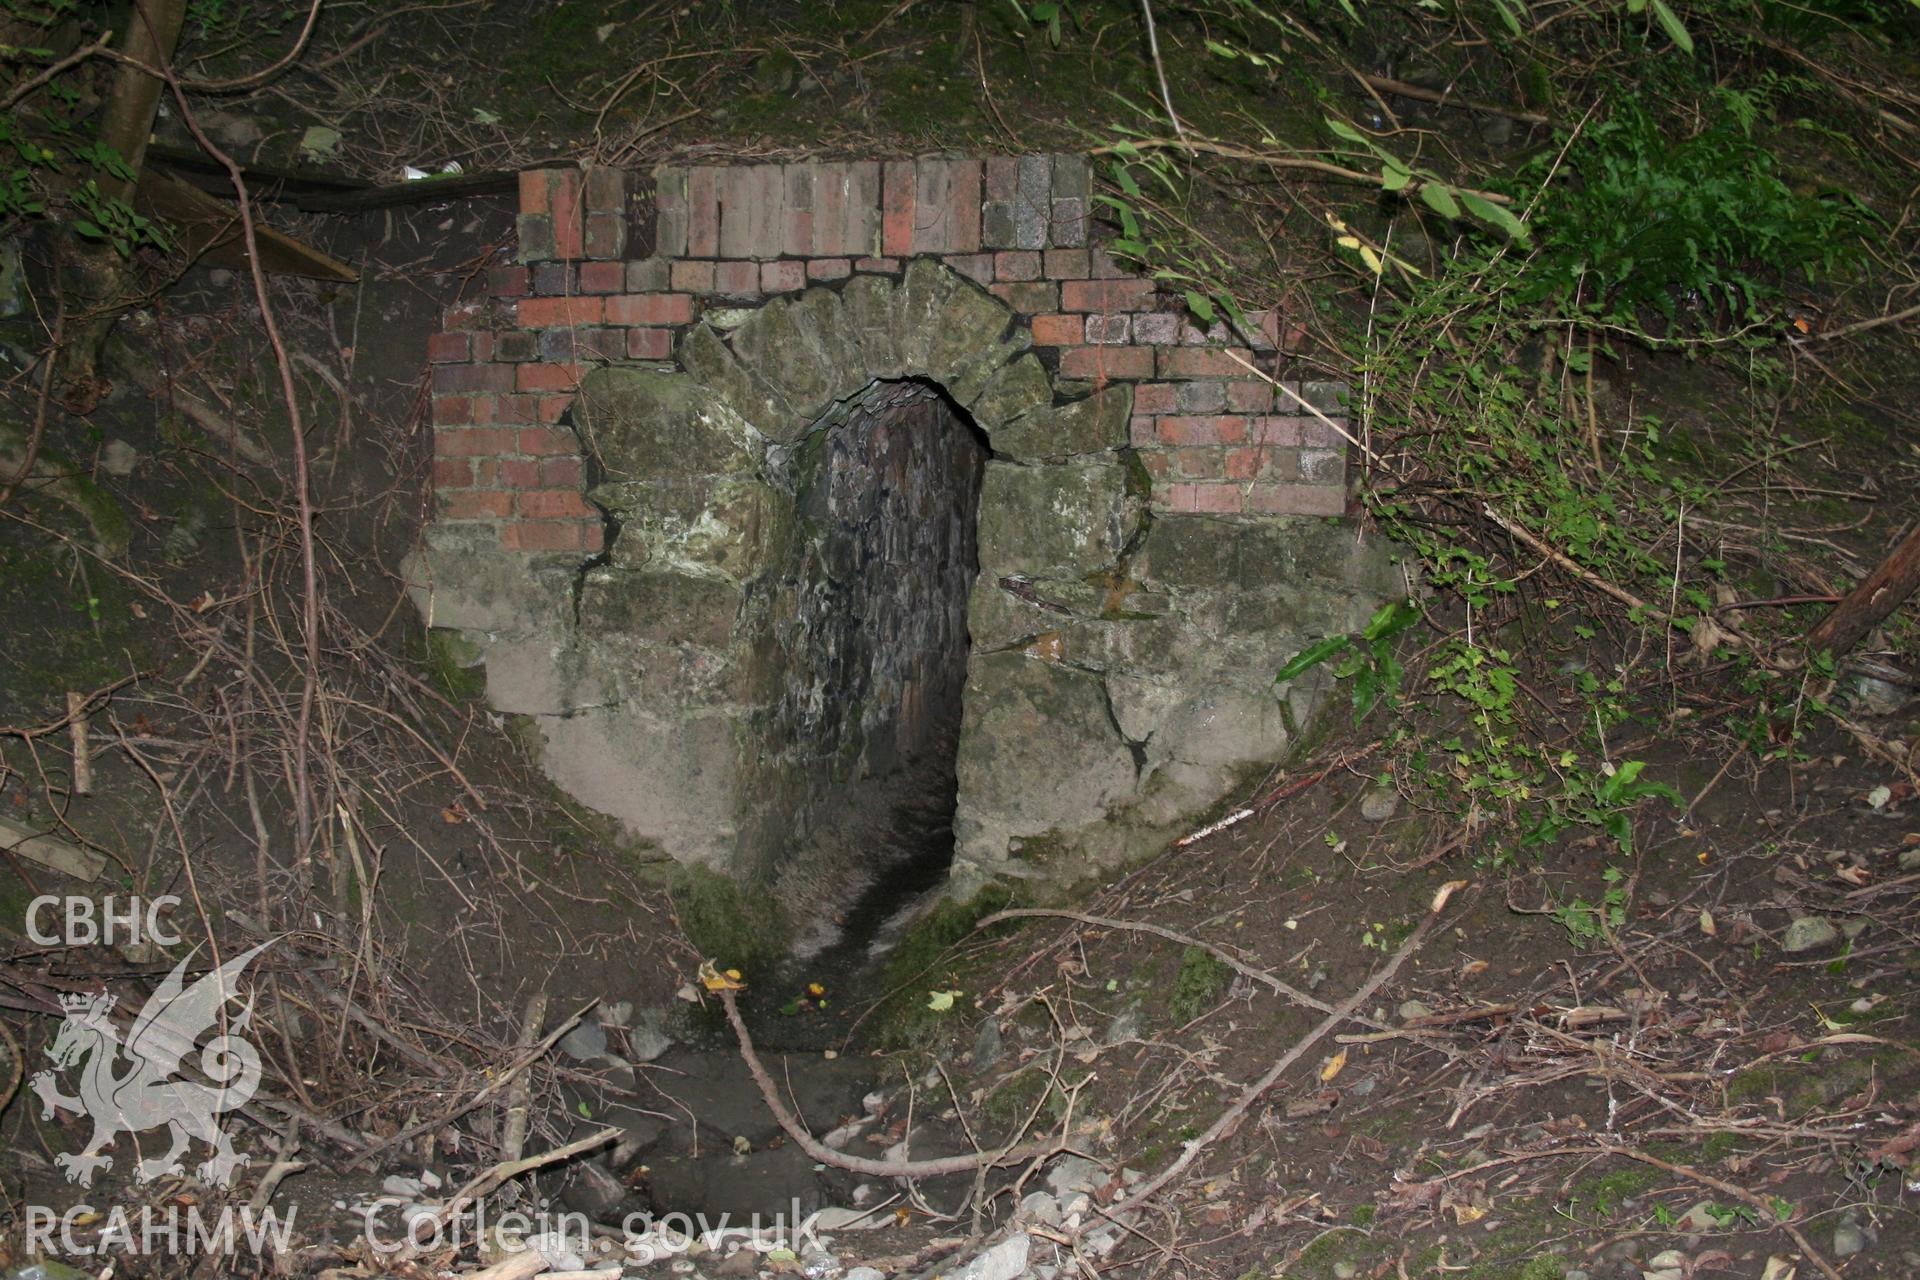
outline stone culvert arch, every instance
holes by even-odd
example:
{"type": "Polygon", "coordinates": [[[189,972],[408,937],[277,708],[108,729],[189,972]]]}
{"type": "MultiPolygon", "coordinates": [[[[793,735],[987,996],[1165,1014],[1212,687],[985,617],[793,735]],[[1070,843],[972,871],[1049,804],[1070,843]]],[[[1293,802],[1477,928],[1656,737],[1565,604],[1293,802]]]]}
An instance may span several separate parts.
{"type": "MultiPolygon", "coordinates": [[[[1290,514],[1168,508],[1169,468],[1206,465],[1155,424],[1242,422],[1244,431],[1291,419],[1179,417],[1174,395],[1209,404],[1206,386],[1066,376],[1018,292],[986,286],[930,254],[771,298],[706,299],[703,320],[684,308],[673,362],[618,359],[574,370],[553,426],[506,431],[466,416],[505,413],[509,394],[466,389],[492,376],[469,337],[458,377],[439,379],[437,440],[441,481],[459,480],[411,569],[429,624],[458,630],[461,652],[485,665],[494,706],[534,717],[548,772],[564,790],[680,859],[763,880],[807,874],[819,832],[842,821],[849,788],[935,757],[950,762],[957,793],[953,882],[961,893],[994,876],[1076,879],[1174,836],[1282,752],[1313,698],[1274,690],[1272,671],[1308,639],[1357,626],[1395,584],[1381,547],[1334,520],[1290,514]],[[493,503],[518,455],[559,449],[570,424],[585,466],[537,471],[543,494],[493,503]],[[572,551],[520,517],[572,502],[583,533],[572,551]]],[[[540,350],[561,327],[578,343],[584,315],[610,315],[612,299],[598,307],[519,307],[519,328],[541,316],[540,350]]]]}

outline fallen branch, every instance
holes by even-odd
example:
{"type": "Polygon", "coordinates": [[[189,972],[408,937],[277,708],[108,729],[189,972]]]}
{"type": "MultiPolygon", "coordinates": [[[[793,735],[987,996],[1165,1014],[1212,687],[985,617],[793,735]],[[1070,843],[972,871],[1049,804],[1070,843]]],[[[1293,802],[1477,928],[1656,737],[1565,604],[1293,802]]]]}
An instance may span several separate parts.
{"type": "Polygon", "coordinates": [[[811,1158],[824,1165],[870,1176],[902,1178],[930,1177],[974,1172],[983,1168],[1049,1155],[1064,1149],[1061,1143],[1036,1142],[1005,1146],[996,1151],[924,1160],[885,1161],[853,1156],[831,1149],[813,1137],[783,1103],[776,1084],[756,1054],[749,1031],[739,1013],[733,989],[723,987],[717,992],[729,1022],[735,1032],[743,1061],[780,1128],[811,1158]]]}
{"type": "Polygon", "coordinates": [[[1208,1147],[1238,1126],[1252,1106],[1307,1052],[1375,994],[1422,945],[1450,897],[1468,882],[1455,880],[1442,885],[1433,897],[1429,910],[1391,959],[1275,1062],[1266,1073],[1246,1089],[1199,1137],[1188,1142],[1179,1156],[1162,1171],[1143,1183],[1124,1201],[1103,1212],[1110,1218],[1140,1207],[1186,1170],[1208,1147]]]}

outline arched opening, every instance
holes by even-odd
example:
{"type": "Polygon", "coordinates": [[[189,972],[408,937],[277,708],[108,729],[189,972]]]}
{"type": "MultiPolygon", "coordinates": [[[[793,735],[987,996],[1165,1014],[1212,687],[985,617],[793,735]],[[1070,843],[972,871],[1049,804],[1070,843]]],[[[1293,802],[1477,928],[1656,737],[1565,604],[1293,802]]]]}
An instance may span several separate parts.
{"type": "Polygon", "coordinates": [[[863,950],[891,914],[942,883],[952,859],[957,753],[968,656],[967,606],[978,567],[977,511],[988,446],[971,417],[934,383],[916,379],[880,379],[833,405],[798,440],[769,454],[768,474],[795,497],[793,535],[784,566],[766,578],[771,649],[781,657],[762,742],[780,762],[774,773],[792,788],[783,858],[822,919],[801,950],[838,943],[863,950]]]}

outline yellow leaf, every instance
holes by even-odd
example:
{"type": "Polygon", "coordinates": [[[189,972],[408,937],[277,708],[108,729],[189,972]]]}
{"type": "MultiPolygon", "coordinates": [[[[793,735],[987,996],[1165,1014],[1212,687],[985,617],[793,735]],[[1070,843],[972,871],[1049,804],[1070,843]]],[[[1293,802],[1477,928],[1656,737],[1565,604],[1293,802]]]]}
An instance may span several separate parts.
{"type": "Polygon", "coordinates": [[[1358,248],[1363,261],[1374,274],[1379,275],[1383,271],[1384,263],[1378,254],[1370,247],[1363,244],[1358,248]]]}
{"type": "Polygon", "coordinates": [[[818,997],[825,994],[825,990],[824,986],[816,982],[808,984],[807,990],[811,996],[818,997]]]}
{"type": "Polygon", "coordinates": [[[957,989],[953,990],[931,992],[927,1007],[932,1011],[940,1013],[948,1012],[952,1009],[956,998],[963,993],[957,989]]]}
{"type": "Polygon", "coordinates": [[[740,980],[740,972],[736,969],[729,969],[724,975],[719,972],[712,961],[703,961],[697,972],[698,981],[709,991],[735,991],[743,989],[744,985],[740,980]]]}
{"type": "Polygon", "coordinates": [[[1488,1209],[1468,1203],[1458,1202],[1450,1206],[1459,1224],[1464,1225],[1479,1221],[1487,1215],[1488,1209]]]}
{"type": "Polygon", "coordinates": [[[1717,936],[1717,924],[1709,911],[1703,909],[1699,915],[1699,924],[1702,932],[1710,936],[1717,936]]]}
{"type": "Polygon", "coordinates": [[[1323,1083],[1329,1082],[1339,1075],[1346,1064],[1349,1052],[1343,1047],[1339,1052],[1323,1062],[1319,1071],[1319,1080],[1323,1083]]]}

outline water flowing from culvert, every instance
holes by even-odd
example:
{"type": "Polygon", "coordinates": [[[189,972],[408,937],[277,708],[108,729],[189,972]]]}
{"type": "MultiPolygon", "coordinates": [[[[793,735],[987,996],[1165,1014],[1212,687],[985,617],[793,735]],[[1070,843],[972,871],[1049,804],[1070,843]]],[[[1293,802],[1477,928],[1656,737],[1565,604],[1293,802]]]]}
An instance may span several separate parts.
{"type": "Polygon", "coordinates": [[[931,383],[878,380],[825,415],[792,449],[789,465],[798,521],[790,565],[773,580],[793,601],[772,640],[782,659],[783,694],[767,737],[782,751],[793,836],[775,882],[800,936],[794,959],[777,980],[783,989],[753,1000],[754,1021],[775,1044],[828,1048],[856,991],[868,982],[901,918],[942,889],[953,856],[957,750],[968,657],[967,606],[977,569],[977,505],[988,449],[966,414],[931,383]],[[806,990],[813,983],[828,988],[826,1017],[806,990]],[[802,1014],[779,1013],[799,1001],[802,1014]]]}

